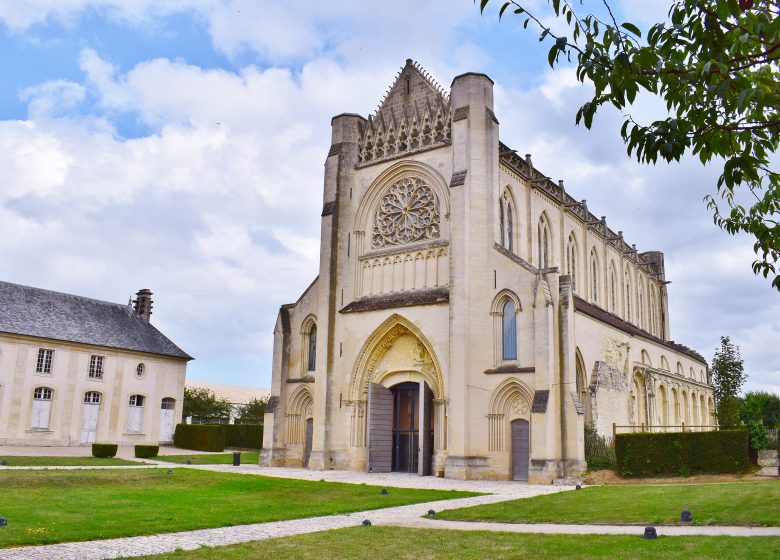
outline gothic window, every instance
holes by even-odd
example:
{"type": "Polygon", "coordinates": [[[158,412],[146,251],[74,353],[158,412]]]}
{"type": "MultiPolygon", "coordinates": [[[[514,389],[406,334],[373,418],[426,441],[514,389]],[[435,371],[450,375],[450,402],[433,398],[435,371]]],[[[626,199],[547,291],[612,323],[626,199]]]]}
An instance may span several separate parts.
{"type": "Polygon", "coordinates": [[[548,268],[550,265],[549,253],[551,244],[550,243],[550,237],[549,228],[543,216],[539,221],[538,230],[538,258],[539,268],[548,268]]]}
{"type": "Polygon", "coordinates": [[[507,203],[507,241],[508,249],[511,253],[513,250],[513,216],[511,204],[507,203]]]}
{"type": "Polygon", "coordinates": [[[505,228],[504,207],[503,200],[499,200],[499,216],[500,238],[500,246],[505,247],[505,228]]]}
{"type": "Polygon", "coordinates": [[[317,329],[316,324],[311,326],[308,336],[308,350],[307,371],[316,371],[316,343],[317,329]]]}
{"type": "Polygon", "coordinates": [[[440,235],[440,215],[438,198],[422,178],[415,177],[404,177],[391,185],[385,195],[380,200],[374,218],[372,241],[372,248],[376,249],[432,239],[438,239],[440,235]]]}
{"type": "Polygon", "coordinates": [[[625,274],[625,279],[626,315],[626,321],[632,321],[631,308],[631,289],[629,272],[627,270],[625,274]]]}
{"type": "Polygon", "coordinates": [[[638,297],[638,323],[640,328],[645,328],[645,301],[644,296],[643,281],[639,280],[638,297]]]}
{"type": "Polygon", "coordinates": [[[507,300],[504,304],[502,310],[502,360],[517,360],[517,338],[516,315],[515,305],[511,300],[507,300]]]}
{"type": "Polygon", "coordinates": [[[577,287],[577,251],[576,242],[573,234],[570,234],[567,246],[567,272],[570,276],[571,280],[572,290],[576,293],[577,287]]]}
{"type": "Polygon", "coordinates": [[[598,265],[598,261],[595,249],[592,249],[591,254],[591,300],[595,303],[599,303],[599,284],[598,265]]]}
{"type": "Polygon", "coordinates": [[[617,292],[616,283],[617,283],[615,267],[613,261],[610,265],[609,292],[609,296],[610,300],[609,305],[611,312],[615,313],[617,308],[616,299],[617,292]]]}

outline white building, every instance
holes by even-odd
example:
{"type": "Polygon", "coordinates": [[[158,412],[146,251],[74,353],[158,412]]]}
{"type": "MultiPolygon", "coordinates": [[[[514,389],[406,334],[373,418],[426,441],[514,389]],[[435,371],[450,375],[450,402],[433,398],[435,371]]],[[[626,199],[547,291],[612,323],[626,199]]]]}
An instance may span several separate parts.
{"type": "Polygon", "coordinates": [[[140,290],[133,306],[107,302],[0,281],[0,445],[73,446],[101,442],[124,444],[171,442],[176,423],[181,421],[183,392],[187,363],[191,358],[149,323],[152,302],[150,290],[140,290]]]}

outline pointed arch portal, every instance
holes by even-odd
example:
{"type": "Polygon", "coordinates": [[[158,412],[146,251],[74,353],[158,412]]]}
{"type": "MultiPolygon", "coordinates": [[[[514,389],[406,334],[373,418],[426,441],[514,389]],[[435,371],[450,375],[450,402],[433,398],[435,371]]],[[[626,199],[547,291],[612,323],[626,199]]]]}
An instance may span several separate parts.
{"type": "Polygon", "coordinates": [[[353,408],[351,427],[351,444],[356,447],[366,447],[366,471],[371,472],[387,472],[394,470],[426,475],[431,473],[434,449],[444,449],[446,444],[444,429],[446,416],[443,380],[439,363],[429,341],[415,325],[402,316],[395,314],[382,323],[367,340],[355,364],[350,385],[350,400],[345,403],[353,408]]]}

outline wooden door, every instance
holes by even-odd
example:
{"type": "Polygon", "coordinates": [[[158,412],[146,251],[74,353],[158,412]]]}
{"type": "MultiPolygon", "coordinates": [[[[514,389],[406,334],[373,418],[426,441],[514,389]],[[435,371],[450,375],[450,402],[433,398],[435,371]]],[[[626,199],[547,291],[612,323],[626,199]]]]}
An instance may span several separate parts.
{"type": "Polygon", "coordinates": [[[390,390],[378,384],[370,382],[368,390],[367,431],[367,472],[391,472],[392,468],[393,412],[393,395],[390,390]]]}
{"type": "Polygon", "coordinates": [[[419,438],[418,436],[419,446],[418,475],[425,476],[431,474],[432,451],[433,444],[432,429],[432,413],[433,397],[432,392],[424,382],[420,382],[420,395],[419,438]]]}
{"type": "Polygon", "coordinates": [[[528,420],[516,420],[511,423],[511,457],[512,479],[520,481],[527,481],[530,455],[530,432],[528,420]]]}
{"type": "Polygon", "coordinates": [[[85,444],[89,443],[90,444],[95,442],[99,415],[100,404],[96,403],[85,403],[83,407],[80,442],[85,444]]]}
{"type": "Polygon", "coordinates": [[[303,467],[308,467],[308,465],[312,449],[313,439],[313,418],[308,418],[305,422],[305,444],[303,460],[303,467]]]}
{"type": "Polygon", "coordinates": [[[161,402],[160,419],[160,426],[158,439],[160,443],[168,443],[172,441],[174,432],[175,398],[163,398],[161,402]]]}

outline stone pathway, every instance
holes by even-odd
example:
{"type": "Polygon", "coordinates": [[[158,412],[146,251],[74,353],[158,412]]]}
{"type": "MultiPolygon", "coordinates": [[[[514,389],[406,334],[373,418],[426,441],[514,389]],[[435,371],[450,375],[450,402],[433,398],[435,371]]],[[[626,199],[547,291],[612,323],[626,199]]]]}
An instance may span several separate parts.
{"type": "MultiPolygon", "coordinates": [[[[140,556],[170,552],[177,549],[192,550],[204,546],[220,546],[355,526],[367,519],[376,525],[442,529],[565,534],[625,534],[640,535],[644,528],[640,526],[525,524],[510,524],[448,521],[422,518],[430,510],[440,511],[498,502],[569,490],[572,487],[532,485],[500,481],[462,481],[393,473],[387,474],[374,474],[337,471],[311,471],[304,469],[264,468],[253,465],[234,467],[227,465],[200,465],[186,467],[211,471],[360,484],[364,483],[377,486],[471,491],[489,493],[481,496],[409,505],[347,514],[171,533],[156,535],[16,548],[0,549],[0,560],[98,560],[140,556]]],[[[657,527],[659,535],[780,536],[780,528],[710,527],[674,527],[657,527]]]]}

